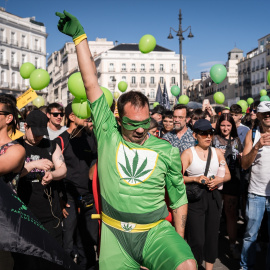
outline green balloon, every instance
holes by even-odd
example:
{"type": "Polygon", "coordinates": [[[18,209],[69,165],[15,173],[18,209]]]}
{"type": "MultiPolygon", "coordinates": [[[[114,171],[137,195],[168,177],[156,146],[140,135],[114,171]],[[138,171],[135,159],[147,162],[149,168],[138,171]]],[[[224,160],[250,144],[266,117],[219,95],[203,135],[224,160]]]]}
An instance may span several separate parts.
{"type": "Polygon", "coordinates": [[[270,101],[270,100],[269,96],[265,95],[263,96],[261,96],[260,101],[270,101]]]}
{"type": "Polygon", "coordinates": [[[100,86],[101,89],[105,95],[105,97],[110,108],[112,106],[113,100],[113,96],[111,92],[111,90],[110,92],[107,88],[100,86]]]}
{"type": "Polygon", "coordinates": [[[142,37],[141,38],[139,42],[139,49],[142,53],[147,54],[145,53],[149,53],[155,49],[156,45],[156,40],[153,36],[148,34],[149,35],[145,35],[142,37]]]}
{"type": "Polygon", "coordinates": [[[260,96],[266,96],[267,95],[267,91],[265,89],[261,89],[263,90],[260,90],[260,96]]]}
{"type": "Polygon", "coordinates": [[[44,105],[45,103],[45,101],[43,97],[42,96],[38,96],[35,100],[34,99],[32,103],[34,103],[32,104],[39,108],[40,107],[44,105]]]}
{"type": "Polygon", "coordinates": [[[121,92],[125,92],[128,86],[126,82],[124,81],[120,81],[118,84],[118,88],[121,92]]]}
{"type": "Polygon", "coordinates": [[[213,98],[215,101],[215,102],[219,104],[223,104],[225,100],[225,97],[223,93],[221,92],[216,92],[213,97],[213,98]]]}
{"type": "Polygon", "coordinates": [[[268,83],[270,86],[270,71],[269,69],[267,77],[268,83]]]}
{"type": "Polygon", "coordinates": [[[25,79],[29,79],[32,72],[36,69],[34,65],[32,63],[28,62],[27,62],[23,64],[22,64],[20,68],[20,73],[21,77],[25,79]]]}
{"type": "Polygon", "coordinates": [[[184,104],[184,105],[188,104],[189,100],[189,97],[185,95],[181,95],[179,98],[179,104],[184,104]]]}
{"type": "Polygon", "coordinates": [[[158,104],[159,106],[159,102],[154,102],[153,104],[153,108],[155,108],[158,104]]]}
{"type": "Polygon", "coordinates": [[[68,80],[68,88],[71,94],[77,98],[80,99],[86,100],[87,98],[85,89],[81,74],[80,72],[76,72],[71,75],[68,80]]]}
{"type": "Polygon", "coordinates": [[[243,114],[244,112],[245,114],[248,107],[248,103],[244,100],[240,100],[236,103],[240,106],[241,106],[243,114]]]}
{"type": "Polygon", "coordinates": [[[46,70],[42,69],[37,69],[33,71],[30,76],[30,85],[32,89],[37,90],[41,90],[48,86],[50,81],[50,77],[48,72],[46,70]]]}
{"type": "Polygon", "coordinates": [[[171,87],[171,94],[174,96],[178,96],[180,93],[180,88],[176,85],[175,85],[171,87]]]}
{"type": "Polygon", "coordinates": [[[74,98],[74,100],[72,102],[72,110],[75,115],[79,118],[82,119],[86,119],[90,117],[91,116],[91,112],[89,104],[87,100],[80,99],[76,98],[74,98]]]}
{"type": "Polygon", "coordinates": [[[213,81],[217,84],[221,83],[226,77],[227,75],[227,70],[224,65],[219,64],[215,64],[217,65],[212,66],[210,72],[210,76],[213,81]]]}
{"type": "Polygon", "coordinates": [[[250,104],[254,103],[254,99],[250,97],[250,98],[247,99],[247,101],[248,105],[252,105],[250,104]]]}

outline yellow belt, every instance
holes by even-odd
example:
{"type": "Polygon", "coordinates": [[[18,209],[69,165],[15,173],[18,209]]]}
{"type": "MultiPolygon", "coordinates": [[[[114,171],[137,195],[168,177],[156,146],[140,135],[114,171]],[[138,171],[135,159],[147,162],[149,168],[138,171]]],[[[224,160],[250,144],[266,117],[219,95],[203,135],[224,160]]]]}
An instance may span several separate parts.
{"type": "Polygon", "coordinates": [[[92,214],[92,219],[99,219],[101,218],[104,223],[108,225],[121,231],[133,233],[142,232],[150,231],[149,230],[157,225],[163,221],[165,220],[163,219],[153,223],[145,224],[138,224],[130,222],[122,222],[114,219],[101,212],[101,215],[92,214]]]}

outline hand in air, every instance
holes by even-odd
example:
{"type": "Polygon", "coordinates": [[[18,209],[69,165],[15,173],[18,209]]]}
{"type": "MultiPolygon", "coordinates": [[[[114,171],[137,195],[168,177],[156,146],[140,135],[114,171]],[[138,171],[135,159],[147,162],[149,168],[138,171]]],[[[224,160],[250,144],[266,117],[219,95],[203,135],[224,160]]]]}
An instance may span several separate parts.
{"type": "Polygon", "coordinates": [[[86,33],[80,23],[76,17],[69,13],[64,10],[64,12],[62,13],[58,12],[54,13],[60,18],[58,22],[58,27],[59,31],[67,35],[72,37],[74,39],[86,33]]]}

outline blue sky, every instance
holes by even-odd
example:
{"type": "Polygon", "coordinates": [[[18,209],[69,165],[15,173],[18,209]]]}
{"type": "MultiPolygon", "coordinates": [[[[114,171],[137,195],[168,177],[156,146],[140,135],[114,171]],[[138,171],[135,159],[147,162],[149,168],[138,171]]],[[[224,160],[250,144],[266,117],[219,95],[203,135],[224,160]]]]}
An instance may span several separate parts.
{"type": "Polygon", "coordinates": [[[187,39],[188,31],[184,34],[185,38],[183,42],[183,53],[187,58],[187,68],[190,78],[199,78],[201,71],[209,69],[214,63],[225,63],[227,59],[227,54],[235,45],[245,53],[257,47],[257,39],[270,33],[269,13],[270,5],[269,0],[198,0],[138,0],[134,1],[124,0],[54,0],[43,1],[33,0],[0,0],[0,6],[6,7],[6,11],[22,17],[36,16],[36,20],[44,23],[48,32],[47,45],[47,51],[50,55],[54,51],[59,50],[70,38],[60,33],[57,28],[57,18],[54,13],[65,9],[77,17],[83,25],[89,40],[94,40],[98,37],[113,41],[118,40],[119,43],[138,43],[143,34],[152,34],[156,39],[158,44],[179,53],[178,39],[174,36],[173,40],[167,40],[170,27],[178,30],[178,17],[179,9],[182,9],[182,25],[184,29],[191,25],[194,38],[187,39]]]}

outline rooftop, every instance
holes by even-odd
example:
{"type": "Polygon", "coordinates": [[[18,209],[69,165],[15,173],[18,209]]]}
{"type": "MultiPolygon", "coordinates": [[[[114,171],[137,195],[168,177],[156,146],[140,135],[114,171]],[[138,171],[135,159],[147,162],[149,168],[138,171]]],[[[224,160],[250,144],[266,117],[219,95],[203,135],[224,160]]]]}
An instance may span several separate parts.
{"type": "MultiPolygon", "coordinates": [[[[124,43],[120,44],[110,49],[109,51],[139,51],[139,49],[138,44],[133,44],[131,43],[127,44],[124,43]]],[[[152,51],[168,52],[172,52],[172,51],[168,49],[158,45],[156,45],[155,49],[152,51]]]]}

